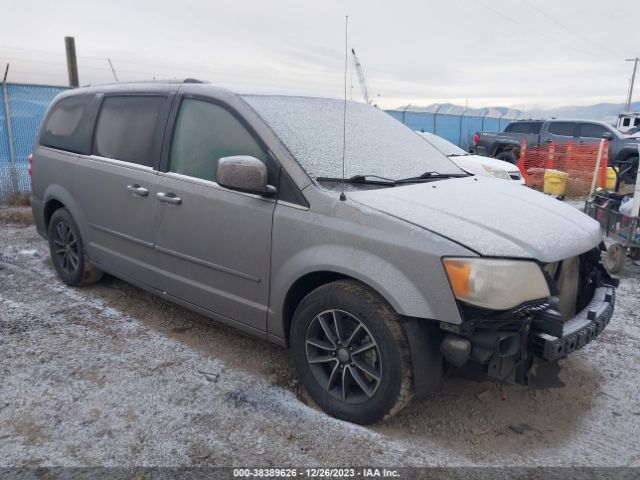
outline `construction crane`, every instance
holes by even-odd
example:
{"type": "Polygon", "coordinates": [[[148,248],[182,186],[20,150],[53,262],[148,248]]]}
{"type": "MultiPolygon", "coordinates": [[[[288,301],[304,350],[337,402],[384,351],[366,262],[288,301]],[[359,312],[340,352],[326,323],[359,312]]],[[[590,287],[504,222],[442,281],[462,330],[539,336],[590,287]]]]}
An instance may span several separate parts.
{"type": "Polygon", "coordinates": [[[362,95],[366,104],[371,104],[372,100],[369,97],[369,95],[365,77],[363,70],[358,58],[354,49],[352,47],[352,52],[354,64],[354,67],[356,71],[360,85],[362,95]]]}

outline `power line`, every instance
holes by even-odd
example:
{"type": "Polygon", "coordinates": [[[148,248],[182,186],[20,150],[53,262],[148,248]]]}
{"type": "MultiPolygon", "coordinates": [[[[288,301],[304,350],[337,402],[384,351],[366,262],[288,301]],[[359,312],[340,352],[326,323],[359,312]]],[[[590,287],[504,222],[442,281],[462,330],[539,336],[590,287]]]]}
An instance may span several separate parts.
{"type": "Polygon", "coordinates": [[[560,42],[564,43],[570,48],[584,55],[588,55],[597,58],[602,58],[590,52],[589,52],[576,48],[572,45],[562,41],[554,37],[521,22],[484,3],[480,0],[472,0],[477,4],[481,6],[506,20],[520,27],[528,30],[542,37],[555,43],[560,42]]]}
{"type": "Polygon", "coordinates": [[[528,0],[520,0],[525,4],[558,26],[589,44],[594,47],[598,48],[605,51],[610,54],[617,55],[618,53],[592,41],[587,37],[567,26],[556,19],[532,3],[528,0]]]}

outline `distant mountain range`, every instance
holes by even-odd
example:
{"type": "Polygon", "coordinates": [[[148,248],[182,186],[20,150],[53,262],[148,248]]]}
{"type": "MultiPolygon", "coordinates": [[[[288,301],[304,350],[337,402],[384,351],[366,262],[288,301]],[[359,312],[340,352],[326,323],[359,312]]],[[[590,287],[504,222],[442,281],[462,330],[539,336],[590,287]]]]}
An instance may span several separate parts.
{"type": "MultiPolygon", "coordinates": [[[[548,109],[537,108],[527,109],[523,112],[519,109],[507,107],[491,107],[480,109],[473,109],[458,105],[447,103],[443,104],[432,104],[425,107],[411,106],[404,106],[393,109],[395,111],[423,112],[459,115],[474,115],[503,116],[510,119],[526,119],[530,118],[535,119],[563,118],[596,120],[615,124],[619,113],[625,111],[625,104],[603,103],[587,106],[566,106],[548,109]]],[[[640,113],[640,102],[632,102],[631,111],[640,113]]]]}
{"type": "MultiPolygon", "coordinates": [[[[568,106],[551,109],[533,109],[525,111],[523,117],[526,118],[564,118],[585,119],[598,120],[611,124],[615,124],[617,120],[618,114],[625,110],[625,104],[602,103],[589,106],[568,106]]],[[[631,111],[636,112],[640,112],[640,102],[632,102],[631,107],[631,111]]]]}

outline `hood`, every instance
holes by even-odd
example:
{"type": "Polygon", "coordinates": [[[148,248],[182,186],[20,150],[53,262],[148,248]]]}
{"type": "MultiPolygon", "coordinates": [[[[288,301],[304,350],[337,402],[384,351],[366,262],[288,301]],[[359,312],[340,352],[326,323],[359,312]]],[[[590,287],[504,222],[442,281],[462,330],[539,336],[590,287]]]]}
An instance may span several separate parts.
{"type": "Polygon", "coordinates": [[[554,262],[583,253],[597,246],[601,241],[600,225],[596,221],[571,206],[513,182],[499,181],[477,177],[465,177],[390,188],[350,192],[349,198],[362,205],[431,231],[456,242],[484,256],[509,257],[534,259],[544,262],[554,262]]]}
{"type": "Polygon", "coordinates": [[[476,165],[481,167],[482,164],[495,168],[500,168],[510,173],[513,172],[520,172],[517,166],[511,163],[493,158],[484,156],[470,154],[468,155],[450,158],[452,161],[462,167],[476,165]]]}

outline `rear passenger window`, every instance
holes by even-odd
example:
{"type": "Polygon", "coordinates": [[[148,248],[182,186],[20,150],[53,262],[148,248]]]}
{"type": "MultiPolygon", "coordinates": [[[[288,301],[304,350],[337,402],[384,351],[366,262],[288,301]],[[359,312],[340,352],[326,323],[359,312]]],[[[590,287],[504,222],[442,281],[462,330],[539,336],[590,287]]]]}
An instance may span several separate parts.
{"type": "Polygon", "coordinates": [[[537,122],[536,123],[532,122],[517,122],[509,124],[505,130],[508,132],[519,133],[535,134],[539,134],[541,126],[541,123],[537,122]]]}
{"type": "Polygon", "coordinates": [[[238,155],[247,155],[255,157],[266,163],[266,153],[236,117],[223,107],[209,102],[191,99],[184,99],[181,104],[174,131],[170,156],[169,171],[205,180],[216,181],[216,175],[218,160],[223,157],[238,155]]]}
{"type": "Polygon", "coordinates": [[[75,95],[61,99],[55,104],[44,122],[40,137],[40,144],[46,146],[71,152],[89,154],[91,145],[92,119],[89,117],[91,104],[94,99],[94,95],[75,95]]]}
{"type": "Polygon", "coordinates": [[[580,137],[598,138],[602,138],[605,133],[610,131],[604,127],[600,125],[594,124],[581,124],[580,129],[580,137]]]}
{"type": "Polygon", "coordinates": [[[549,128],[549,133],[559,136],[565,136],[572,137],[574,134],[574,128],[575,124],[571,122],[552,122],[549,128]]]}
{"type": "Polygon", "coordinates": [[[152,167],[157,127],[166,98],[159,96],[109,96],[104,99],[98,118],[95,135],[94,153],[100,156],[152,167]]]}

